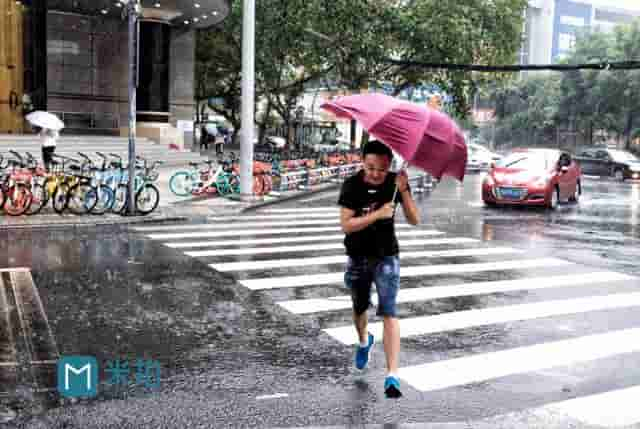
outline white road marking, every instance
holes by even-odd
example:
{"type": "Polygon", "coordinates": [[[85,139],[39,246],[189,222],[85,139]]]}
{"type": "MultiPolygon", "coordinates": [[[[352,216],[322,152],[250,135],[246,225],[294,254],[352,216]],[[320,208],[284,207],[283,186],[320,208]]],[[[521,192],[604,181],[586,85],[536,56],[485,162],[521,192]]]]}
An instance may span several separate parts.
{"type": "Polygon", "coordinates": [[[188,238],[214,238],[216,237],[265,235],[308,233],[329,232],[334,232],[341,231],[340,226],[332,226],[330,227],[289,228],[258,229],[217,231],[196,232],[178,233],[173,233],[151,234],[147,235],[149,238],[159,240],[168,240],[188,238]]]}
{"type": "MultiPolygon", "coordinates": [[[[554,367],[572,365],[625,353],[640,351],[640,328],[635,328],[565,340],[495,352],[481,354],[406,367],[399,369],[399,376],[414,388],[424,392],[464,385],[516,374],[537,371],[554,367]]],[[[597,406],[597,411],[602,412],[604,408],[597,406]]]]}
{"type": "MultiPolygon", "coordinates": [[[[452,312],[429,316],[400,319],[400,330],[402,338],[461,329],[486,325],[581,313],[618,308],[640,306],[640,292],[581,298],[557,300],[526,304],[521,304],[481,309],[452,312]]],[[[347,345],[356,343],[353,326],[344,326],[344,327],[325,329],[324,331],[337,340],[347,345]]],[[[377,341],[382,338],[382,322],[369,324],[368,330],[375,336],[377,341]]]]}
{"type": "Polygon", "coordinates": [[[210,221],[232,223],[241,222],[247,220],[273,220],[296,219],[336,219],[340,216],[335,213],[328,212],[326,213],[312,213],[290,214],[279,214],[243,215],[233,218],[225,217],[208,217],[207,220],[210,221]]]}
{"type": "Polygon", "coordinates": [[[263,400],[274,399],[285,398],[289,396],[288,394],[284,393],[276,393],[278,394],[266,395],[261,395],[256,397],[256,400],[263,400]]]}
{"type": "MultiPolygon", "coordinates": [[[[336,226],[316,227],[298,228],[288,227],[290,228],[250,229],[231,229],[216,231],[188,232],[174,233],[147,234],[150,239],[162,240],[167,240],[189,238],[207,238],[231,236],[273,235],[280,234],[306,233],[327,232],[332,232],[341,231],[341,227],[337,225],[336,226]]],[[[396,229],[405,229],[412,228],[410,224],[395,224],[396,229]]]]}
{"type": "MultiPolygon", "coordinates": [[[[277,238],[272,237],[259,239],[231,240],[200,241],[188,242],[164,243],[165,246],[173,248],[189,248],[234,246],[264,244],[287,243],[318,242],[323,241],[343,240],[345,235],[342,233],[340,234],[332,234],[305,236],[292,236],[277,238]]],[[[440,231],[415,229],[408,231],[397,231],[395,236],[402,237],[437,236],[446,234],[440,231]]]]}
{"type": "Polygon", "coordinates": [[[340,223],[340,219],[336,216],[329,219],[299,220],[272,221],[270,222],[232,222],[224,221],[216,223],[186,224],[188,225],[170,225],[147,227],[139,227],[133,228],[137,232],[160,231],[177,231],[226,229],[242,227],[245,228],[281,227],[290,226],[292,227],[308,225],[331,225],[340,223]]]}
{"type": "MultiPolygon", "coordinates": [[[[268,247],[246,248],[218,249],[183,252],[187,255],[193,257],[211,257],[237,255],[270,254],[275,253],[302,252],[324,250],[333,250],[344,249],[344,244],[340,242],[334,242],[326,244],[318,244],[268,247]]],[[[478,241],[470,238],[444,238],[442,239],[426,239],[402,240],[399,242],[400,246],[418,246],[427,245],[450,244],[469,243],[478,241]]]]}
{"type": "Polygon", "coordinates": [[[542,410],[572,418],[593,426],[612,427],[628,426],[640,423],[640,407],[638,407],[638,398],[640,398],[640,385],[631,387],[587,396],[549,404],[541,407],[542,410]]]}
{"type": "MultiPolygon", "coordinates": [[[[253,261],[244,261],[225,263],[211,264],[210,267],[222,272],[246,270],[255,270],[276,268],[295,267],[346,263],[346,255],[327,256],[303,258],[277,259],[253,261]]],[[[522,253],[525,251],[502,247],[494,248],[481,248],[461,249],[434,251],[426,251],[400,252],[400,259],[423,258],[456,257],[492,255],[514,253],[522,253]]]]}
{"type": "MultiPolygon", "coordinates": [[[[511,270],[568,265],[573,265],[569,262],[553,258],[542,258],[538,259],[519,260],[496,262],[464,264],[445,264],[404,267],[400,271],[401,278],[431,275],[452,274],[504,270],[511,270]]],[[[344,282],[344,272],[320,274],[264,278],[238,280],[242,285],[253,290],[323,285],[328,284],[338,284],[344,282]]]]}
{"type": "Polygon", "coordinates": [[[295,208],[279,209],[275,208],[267,209],[260,210],[261,213],[306,213],[329,212],[334,212],[339,213],[341,207],[337,206],[324,207],[306,208],[295,208]]]}
{"type": "MultiPolygon", "coordinates": [[[[636,278],[626,275],[613,272],[594,272],[585,274],[539,277],[530,277],[516,280],[473,282],[453,285],[424,287],[418,288],[400,289],[397,298],[397,303],[403,303],[425,301],[435,299],[525,290],[536,290],[563,287],[579,287],[590,284],[637,280],[636,278]]],[[[350,294],[325,298],[282,301],[277,303],[282,307],[295,314],[305,314],[348,309],[352,307],[350,294]]],[[[377,305],[377,295],[373,293],[372,302],[377,305]]]]}

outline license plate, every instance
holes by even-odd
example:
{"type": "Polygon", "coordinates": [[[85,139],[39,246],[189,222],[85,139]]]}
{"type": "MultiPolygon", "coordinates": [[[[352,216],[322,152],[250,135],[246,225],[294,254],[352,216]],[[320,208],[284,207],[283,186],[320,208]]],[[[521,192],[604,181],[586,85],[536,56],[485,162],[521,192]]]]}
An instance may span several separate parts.
{"type": "Polygon", "coordinates": [[[504,188],[500,188],[499,193],[502,198],[509,199],[521,199],[523,193],[521,189],[513,188],[506,188],[502,187],[504,188]]]}

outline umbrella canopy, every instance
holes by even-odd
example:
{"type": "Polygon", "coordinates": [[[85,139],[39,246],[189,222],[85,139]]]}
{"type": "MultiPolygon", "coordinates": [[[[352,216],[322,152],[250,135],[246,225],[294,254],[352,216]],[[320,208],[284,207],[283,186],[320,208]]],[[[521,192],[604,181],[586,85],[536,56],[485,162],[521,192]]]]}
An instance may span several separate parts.
{"type": "Polygon", "coordinates": [[[44,111],[35,111],[25,116],[25,119],[33,125],[39,127],[53,130],[58,131],[64,128],[64,123],[55,115],[51,113],[44,111]]]}
{"type": "Polygon", "coordinates": [[[381,141],[398,153],[410,164],[427,172],[439,179],[444,175],[451,176],[463,181],[467,159],[467,149],[463,134],[453,120],[446,115],[436,110],[381,94],[371,93],[343,97],[321,104],[322,108],[342,118],[355,119],[373,136],[381,141]]]}

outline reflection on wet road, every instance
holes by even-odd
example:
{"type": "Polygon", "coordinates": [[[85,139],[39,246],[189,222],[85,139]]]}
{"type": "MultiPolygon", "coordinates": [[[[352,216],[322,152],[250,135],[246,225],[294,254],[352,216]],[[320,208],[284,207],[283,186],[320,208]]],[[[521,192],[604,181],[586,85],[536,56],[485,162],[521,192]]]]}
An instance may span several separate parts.
{"type": "MultiPolygon", "coordinates": [[[[542,408],[587,423],[588,409],[596,407],[640,423],[637,407],[626,406],[640,384],[639,349],[640,307],[637,215],[640,184],[587,181],[579,204],[563,204],[555,211],[483,207],[480,203],[480,175],[470,175],[462,185],[443,181],[431,193],[417,196],[424,222],[416,229],[397,219],[402,264],[398,314],[401,321],[401,375],[405,396],[398,402],[383,397],[384,354],[381,343],[374,346],[372,369],[358,376],[351,368],[354,340],[349,295],[342,285],[344,259],[335,192],[267,208],[236,219],[211,218],[209,222],[143,226],[128,232],[104,230],[88,233],[15,233],[4,242],[9,255],[4,267],[30,267],[36,287],[20,293],[26,312],[44,314],[25,324],[19,321],[18,310],[0,312],[0,318],[11,330],[0,328],[0,346],[3,362],[23,362],[15,345],[18,326],[45,334],[46,316],[53,336],[29,347],[51,353],[55,344],[61,354],[90,354],[101,360],[116,357],[145,357],[159,360],[164,368],[161,392],[150,394],[131,386],[124,393],[103,388],[94,407],[80,405],[51,409],[46,416],[78,428],[94,419],[112,425],[125,408],[128,423],[145,421],[150,426],[188,427],[213,422],[214,427],[336,425],[375,423],[464,421],[542,408]]],[[[2,402],[27,415],[28,408],[10,392],[2,402]]],[[[0,306],[9,309],[16,295],[7,285],[0,306]]],[[[22,377],[8,370],[0,373],[19,390],[22,377]]],[[[380,321],[371,313],[369,326],[380,343],[380,321]]]]}

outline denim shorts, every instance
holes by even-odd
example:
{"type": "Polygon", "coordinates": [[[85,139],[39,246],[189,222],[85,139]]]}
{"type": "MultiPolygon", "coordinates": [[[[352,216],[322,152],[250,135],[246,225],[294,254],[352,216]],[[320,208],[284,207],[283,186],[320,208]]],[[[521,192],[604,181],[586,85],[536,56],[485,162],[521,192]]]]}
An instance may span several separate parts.
{"type": "Polygon", "coordinates": [[[365,312],[371,304],[370,298],[372,283],[375,283],[378,297],[377,315],[396,317],[396,299],[399,288],[399,259],[397,255],[377,258],[359,257],[348,257],[344,279],[346,287],[350,288],[354,312],[359,315],[365,312]]]}

